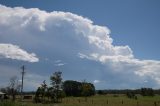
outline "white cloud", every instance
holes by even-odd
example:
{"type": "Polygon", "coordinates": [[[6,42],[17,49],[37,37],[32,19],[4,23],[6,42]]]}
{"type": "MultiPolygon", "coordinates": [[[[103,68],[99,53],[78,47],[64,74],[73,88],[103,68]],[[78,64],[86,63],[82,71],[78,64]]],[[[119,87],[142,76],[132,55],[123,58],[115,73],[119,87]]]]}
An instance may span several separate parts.
{"type": "MultiPolygon", "coordinates": [[[[84,73],[86,74],[79,75],[77,77],[81,78],[85,76],[87,78],[92,78],[92,81],[96,79],[103,80],[111,80],[108,86],[112,86],[118,84],[119,87],[121,83],[123,87],[132,86],[133,83],[145,82],[143,81],[147,80],[148,82],[152,81],[158,85],[160,82],[160,72],[158,71],[160,68],[160,61],[152,60],[142,60],[135,58],[132,49],[128,45],[120,46],[113,45],[113,40],[110,35],[111,31],[105,26],[95,25],[90,19],[68,12],[59,12],[55,11],[50,13],[48,12],[33,8],[29,9],[26,9],[22,7],[18,7],[12,8],[0,5],[0,42],[7,42],[11,43],[11,44],[9,48],[6,43],[5,49],[1,49],[0,53],[1,57],[11,58],[14,59],[32,62],[36,62],[39,60],[34,53],[29,53],[12,44],[15,44],[28,49],[36,51],[40,53],[42,57],[47,57],[47,61],[52,57],[56,60],[60,59],[65,61],[68,64],[66,70],[71,72],[73,74],[67,74],[69,78],[74,76],[74,71],[78,70],[79,74],[84,73]],[[86,60],[86,63],[82,63],[82,60],[86,60]],[[89,76],[91,72],[93,76],[89,76]],[[98,64],[93,63],[91,62],[95,62],[98,64]]],[[[64,65],[61,60],[55,63],[54,60],[52,64],[56,64],[60,66],[64,65]]],[[[39,63],[39,66],[44,65],[39,63]]],[[[78,72],[75,72],[76,76],[78,72]]]]}
{"type": "Polygon", "coordinates": [[[38,62],[39,60],[34,53],[28,54],[30,53],[28,53],[24,50],[19,47],[20,46],[9,44],[0,44],[0,57],[5,58],[7,58],[19,60],[31,62],[38,62]]]}
{"type": "Polygon", "coordinates": [[[57,60],[53,62],[58,63],[62,62],[62,60],[61,60],[57,60]]]}
{"type": "Polygon", "coordinates": [[[35,90],[41,85],[44,80],[46,80],[47,84],[49,83],[49,77],[47,76],[41,75],[34,73],[26,73],[24,77],[24,89],[25,91],[29,91],[33,89],[35,90]]]}
{"type": "Polygon", "coordinates": [[[66,64],[64,63],[59,63],[55,64],[55,66],[64,66],[66,64]]]}
{"type": "Polygon", "coordinates": [[[59,67],[62,66],[63,66],[67,63],[62,62],[62,60],[56,60],[55,62],[54,60],[54,65],[59,67]]]}
{"type": "Polygon", "coordinates": [[[98,80],[94,80],[93,83],[96,84],[101,82],[98,80]]]}
{"type": "Polygon", "coordinates": [[[78,56],[83,59],[85,58],[89,59],[89,56],[86,55],[82,53],[78,53],[78,56]]]}

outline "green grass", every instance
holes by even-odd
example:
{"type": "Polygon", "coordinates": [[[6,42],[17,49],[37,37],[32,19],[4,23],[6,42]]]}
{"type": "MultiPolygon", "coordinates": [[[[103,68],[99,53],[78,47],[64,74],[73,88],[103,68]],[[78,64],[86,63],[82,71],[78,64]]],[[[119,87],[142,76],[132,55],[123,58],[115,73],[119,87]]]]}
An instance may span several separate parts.
{"type": "Polygon", "coordinates": [[[1,102],[0,101],[0,106],[155,106],[155,102],[156,102],[156,106],[160,106],[160,96],[148,97],[146,97],[138,96],[138,100],[132,99],[127,98],[125,95],[116,95],[118,96],[110,95],[104,95],[100,96],[96,95],[97,96],[89,97],[86,99],[82,97],[68,97],[64,98],[62,103],[54,104],[42,104],[40,103],[38,104],[30,102],[15,102],[15,103],[7,101],[1,102]]]}

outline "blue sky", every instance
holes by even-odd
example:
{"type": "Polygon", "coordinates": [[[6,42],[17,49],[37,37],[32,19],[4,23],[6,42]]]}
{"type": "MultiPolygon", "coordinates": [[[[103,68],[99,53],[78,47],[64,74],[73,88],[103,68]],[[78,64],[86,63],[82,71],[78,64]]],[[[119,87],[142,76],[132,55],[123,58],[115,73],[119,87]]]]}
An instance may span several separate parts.
{"type": "MultiPolygon", "coordinates": [[[[38,84],[44,80],[48,80],[48,84],[50,79],[47,79],[54,70],[61,70],[65,79],[81,80],[86,79],[87,81],[95,83],[96,89],[105,89],[109,88],[113,89],[130,88],[138,88],[144,86],[156,88],[159,88],[160,80],[159,81],[160,71],[159,73],[160,65],[160,51],[158,46],[160,37],[160,15],[160,1],[156,0],[123,0],[119,1],[115,0],[100,0],[102,1],[94,0],[71,0],[67,1],[57,0],[51,0],[45,1],[41,0],[37,1],[31,0],[16,0],[2,0],[0,3],[2,5],[0,9],[4,14],[11,14],[8,20],[11,20],[5,25],[4,25],[8,15],[1,14],[1,24],[0,43],[5,45],[1,45],[0,62],[1,62],[0,66],[2,70],[7,70],[1,72],[9,78],[19,71],[19,66],[25,64],[28,68],[28,77],[26,74],[26,90],[30,90],[35,89],[38,84]],[[28,19],[28,24],[20,30],[17,30],[19,23],[20,25],[28,19]],[[20,51],[21,57],[15,56],[16,50],[20,51]],[[38,19],[44,16],[48,18],[44,21],[38,19]],[[22,13],[17,10],[21,10],[27,14],[21,17],[22,13]],[[63,13],[54,13],[52,17],[52,11],[60,11],[63,13]],[[5,49],[12,52],[10,54],[6,54],[5,49]],[[12,72],[12,74],[7,76],[6,72],[12,72]],[[10,36],[12,34],[15,36],[12,40],[10,36]],[[54,20],[57,18],[56,14],[58,14],[59,19],[54,20]],[[31,20],[29,14],[33,15],[31,20]],[[71,25],[77,23],[76,27],[71,25]],[[17,20],[22,18],[22,22],[17,20]],[[33,84],[28,83],[33,80],[33,84]],[[15,7],[21,7],[16,10],[15,7]],[[39,28],[40,25],[40,31],[35,28],[39,28]],[[103,42],[104,35],[106,38],[103,42]],[[44,9],[45,13],[41,13],[44,9]],[[21,34],[25,36],[17,36],[21,34]],[[6,47],[10,44],[10,48],[6,47]],[[71,18],[72,22],[68,21],[71,18]],[[29,11],[32,7],[34,9],[29,11]],[[34,11],[36,7],[38,10],[34,11]],[[46,13],[50,15],[47,17],[46,13]],[[11,8],[8,10],[5,8],[11,8]],[[9,50],[13,48],[13,51],[9,50]],[[30,85],[36,85],[34,87],[30,85]],[[6,31],[5,29],[10,29],[6,31]]],[[[8,81],[7,78],[0,82],[1,87],[6,85],[2,82],[8,81]]]]}

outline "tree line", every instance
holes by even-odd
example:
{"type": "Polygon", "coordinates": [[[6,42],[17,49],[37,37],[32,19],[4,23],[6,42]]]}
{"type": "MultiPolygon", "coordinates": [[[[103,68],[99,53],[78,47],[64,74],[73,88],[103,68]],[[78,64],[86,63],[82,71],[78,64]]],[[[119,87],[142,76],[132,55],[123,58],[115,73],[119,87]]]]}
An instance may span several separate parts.
{"type": "MultiPolygon", "coordinates": [[[[43,102],[55,102],[57,103],[62,101],[62,97],[63,98],[67,96],[76,96],[86,97],[91,96],[95,94],[95,88],[93,84],[85,81],[81,82],[71,80],[67,80],[63,82],[62,76],[62,72],[58,71],[55,71],[50,77],[50,85],[47,85],[45,80],[43,81],[42,82],[35,92],[25,92],[22,94],[31,94],[36,96],[34,96],[34,100],[36,103],[43,102]]],[[[21,86],[18,81],[18,78],[16,77],[12,77],[10,80],[9,85],[8,87],[2,88],[0,90],[8,95],[6,98],[11,98],[14,102],[16,98],[16,95],[21,95],[20,91],[21,87],[21,86]]]]}
{"type": "Polygon", "coordinates": [[[154,90],[156,89],[148,88],[142,88],[140,89],[136,89],[132,90],[130,89],[116,90],[99,90],[95,91],[98,92],[96,93],[101,95],[110,94],[125,94],[129,97],[132,97],[136,94],[141,94],[143,96],[154,96],[155,94],[159,94],[160,96],[160,89],[154,90]]]}
{"type": "Polygon", "coordinates": [[[81,96],[86,97],[91,96],[95,94],[95,88],[93,84],[86,82],[81,82],[69,80],[63,82],[62,79],[62,72],[58,71],[59,72],[52,73],[54,74],[50,76],[50,80],[51,82],[50,86],[47,85],[45,81],[44,80],[40,87],[38,87],[36,92],[35,95],[35,100],[36,104],[38,102],[56,102],[54,103],[62,102],[62,98],[64,98],[66,96],[81,96]]]}
{"type": "MultiPolygon", "coordinates": [[[[41,86],[37,88],[36,92],[31,92],[27,93],[26,91],[26,94],[34,94],[35,96],[34,100],[35,100],[36,104],[38,102],[48,102],[46,101],[53,102],[61,102],[63,97],[69,96],[80,97],[85,97],[85,98],[89,96],[95,95],[95,93],[100,94],[98,95],[111,94],[125,94],[130,98],[136,98],[135,96],[136,94],[140,94],[143,96],[154,96],[155,94],[159,94],[160,96],[160,89],[154,90],[156,89],[148,88],[144,88],[132,90],[131,89],[119,90],[95,90],[95,88],[93,84],[85,81],[80,82],[71,80],[67,80],[63,82],[62,76],[62,72],[58,71],[56,72],[54,72],[50,77],[50,85],[47,85],[45,80],[39,85],[41,86]]],[[[18,78],[16,77],[14,77],[10,79],[10,81],[9,86],[5,88],[1,88],[0,91],[1,91],[11,96],[13,101],[15,100],[16,95],[20,95],[20,90],[21,86],[18,82],[18,78]]]]}

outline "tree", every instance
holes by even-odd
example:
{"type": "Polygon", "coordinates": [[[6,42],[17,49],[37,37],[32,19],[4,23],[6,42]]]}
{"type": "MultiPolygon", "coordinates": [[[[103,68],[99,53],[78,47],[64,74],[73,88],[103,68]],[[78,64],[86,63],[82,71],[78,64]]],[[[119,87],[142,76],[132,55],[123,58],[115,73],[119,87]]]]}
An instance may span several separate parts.
{"type": "Polygon", "coordinates": [[[12,100],[15,101],[15,97],[16,95],[20,90],[21,85],[18,83],[18,79],[15,75],[14,77],[10,78],[9,90],[9,94],[12,96],[12,100]]]}
{"type": "Polygon", "coordinates": [[[46,95],[48,99],[49,102],[50,98],[52,98],[52,95],[54,95],[53,92],[53,88],[51,87],[47,87],[46,95]]]}
{"type": "Polygon", "coordinates": [[[47,85],[45,81],[45,79],[41,85],[41,90],[42,96],[42,100],[44,101],[46,100],[44,100],[46,95],[47,89],[47,85]]]}
{"type": "Polygon", "coordinates": [[[137,99],[137,97],[133,91],[128,91],[126,94],[127,97],[131,99],[137,99]]]}
{"type": "Polygon", "coordinates": [[[69,80],[68,80],[64,82],[63,85],[63,89],[67,97],[68,96],[76,96],[74,97],[81,96],[91,96],[95,94],[95,88],[93,84],[85,82],[81,82],[69,80]]]}
{"type": "Polygon", "coordinates": [[[35,95],[35,101],[36,103],[41,102],[46,102],[45,99],[46,94],[47,96],[47,89],[48,91],[47,85],[45,81],[45,79],[39,88],[38,86],[38,88],[35,95]]]}
{"type": "Polygon", "coordinates": [[[41,95],[41,91],[42,93],[41,87],[38,87],[38,88],[35,94],[35,98],[34,99],[36,103],[42,102],[41,101],[41,97],[40,99],[41,95]]]}
{"type": "Polygon", "coordinates": [[[64,82],[63,85],[63,89],[67,97],[68,96],[73,96],[78,97],[76,96],[81,96],[82,88],[82,83],[76,81],[68,80],[64,82]]]}
{"type": "Polygon", "coordinates": [[[97,94],[102,95],[104,95],[105,94],[103,90],[99,90],[98,89],[97,94]]]}
{"type": "Polygon", "coordinates": [[[154,92],[152,88],[141,88],[141,95],[144,96],[154,96],[154,92]]]}
{"type": "Polygon", "coordinates": [[[84,81],[83,83],[82,81],[82,96],[85,97],[85,101],[87,102],[87,97],[93,95],[94,95],[95,91],[94,85],[90,83],[88,83],[84,81]]]}
{"type": "Polygon", "coordinates": [[[61,77],[62,73],[63,72],[58,71],[54,73],[53,74],[50,78],[51,82],[51,83],[53,90],[53,94],[54,94],[53,98],[52,98],[54,102],[61,102],[59,100],[61,99],[62,85],[62,75],[61,77]]]}

